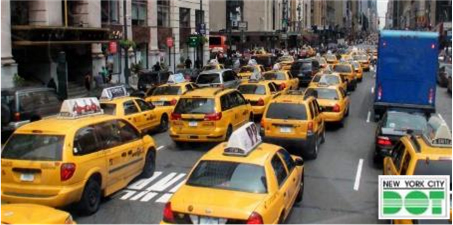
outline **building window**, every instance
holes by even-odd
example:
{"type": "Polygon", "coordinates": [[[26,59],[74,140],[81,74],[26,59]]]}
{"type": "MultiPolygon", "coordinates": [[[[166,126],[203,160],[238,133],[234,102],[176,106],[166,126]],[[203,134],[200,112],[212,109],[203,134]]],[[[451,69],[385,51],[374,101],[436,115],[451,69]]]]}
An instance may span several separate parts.
{"type": "Polygon", "coordinates": [[[119,23],[119,1],[109,0],[102,0],[101,3],[101,17],[102,23],[119,23]]]}
{"type": "Polygon", "coordinates": [[[147,1],[145,0],[132,0],[132,24],[135,25],[146,25],[147,23],[147,1]]]}
{"type": "Polygon", "coordinates": [[[190,28],[190,9],[188,8],[181,8],[179,9],[180,21],[180,27],[186,28],[190,28]]]}
{"type": "Polygon", "coordinates": [[[158,22],[158,26],[161,27],[169,27],[169,23],[170,7],[169,0],[158,0],[157,3],[157,11],[158,15],[157,16],[158,22]]]}
{"type": "Polygon", "coordinates": [[[196,16],[195,21],[196,27],[197,25],[202,23],[203,20],[204,22],[204,11],[196,10],[195,12],[196,16]]]}
{"type": "Polygon", "coordinates": [[[12,1],[10,2],[11,18],[11,25],[28,25],[29,23],[29,2],[27,1],[12,1]]]}

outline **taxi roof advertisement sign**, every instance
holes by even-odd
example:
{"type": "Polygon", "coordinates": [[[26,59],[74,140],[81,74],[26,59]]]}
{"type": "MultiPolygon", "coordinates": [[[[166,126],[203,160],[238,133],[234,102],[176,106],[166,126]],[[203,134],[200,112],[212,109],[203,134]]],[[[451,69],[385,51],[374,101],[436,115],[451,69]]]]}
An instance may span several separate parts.
{"type": "Polygon", "coordinates": [[[176,73],[178,74],[173,74],[169,76],[167,83],[171,84],[175,84],[182,83],[186,81],[183,74],[181,73],[176,73]]]}
{"type": "Polygon", "coordinates": [[[259,135],[257,126],[253,122],[249,122],[238,129],[234,132],[232,134],[228,142],[225,152],[226,154],[237,155],[246,155],[254,149],[257,145],[261,143],[262,140],[260,135],[259,135]]]}
{"type": "Polygon", "coordinates": [[[123,86],[114,86],[116,87],[111,87],[103,89],[100,99],[105,100],[103,99],[108,99],[110,100],[115,98],[124,97],[128,96],[128,93],[125,87],[123,86]]]}
{"type": "Polygon", "coordinates": [[[101,109],[100,104],[97,98],[93,97],[89,98],[85,98],[71,99],[66,100],[63,102],[60,110],[59,117],[71,118],[75,118],[83,116],[93,115],[98,114],[102,114],[103,110],[101,109]]]}

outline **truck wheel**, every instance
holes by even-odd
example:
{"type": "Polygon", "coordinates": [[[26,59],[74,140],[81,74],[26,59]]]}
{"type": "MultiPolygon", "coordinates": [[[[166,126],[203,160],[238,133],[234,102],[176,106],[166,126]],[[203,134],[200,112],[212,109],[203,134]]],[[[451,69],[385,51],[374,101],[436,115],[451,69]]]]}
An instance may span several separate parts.
{"type": "Polygon", "coordinates": [[[100,205],[101,197],[101,187],[98,181],[93,177],[91,177],[86,184],[83,192],[82,197],[78,205],[80,210],[86,215],[90,215],[98,211],[100,205]]]}

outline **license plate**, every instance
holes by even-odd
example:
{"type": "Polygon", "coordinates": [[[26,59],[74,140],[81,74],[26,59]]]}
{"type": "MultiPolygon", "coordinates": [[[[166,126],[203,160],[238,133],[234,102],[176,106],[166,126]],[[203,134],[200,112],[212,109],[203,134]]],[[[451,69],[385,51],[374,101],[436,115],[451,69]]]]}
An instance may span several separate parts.
{"type": "Polygon", "coordinates": [[[280,127],[280,132],[283,133],[288,133],[292,132],[292,128],[290,127],[280,127]]]}
{"type": "Polygon", "coordinates": [[[162,101],[156,101],[152,103],[154,104],[153,105],[157,106],[161,106],[165,103],[162,101]]]}
{"type": "Polygon", "coordinates": [[[189,126],[191,127],[195,127],[199,124],[198,123],[194,121],[190,121],[192,122],[189,122],[189,126]]]}
{"type": "Polygon", "coordinates": [[[30,182],[34,180],[34,174],[28,173],[23,173],[22,175],[21,173],[20,179],[21,181],[25,181],[30,182]]]}
{"type": "Polygon", "coordinates": [[[219,220],[218,218],[208,217],[199,217],[199,220],[200,224],[219,224],[219,220]]]}

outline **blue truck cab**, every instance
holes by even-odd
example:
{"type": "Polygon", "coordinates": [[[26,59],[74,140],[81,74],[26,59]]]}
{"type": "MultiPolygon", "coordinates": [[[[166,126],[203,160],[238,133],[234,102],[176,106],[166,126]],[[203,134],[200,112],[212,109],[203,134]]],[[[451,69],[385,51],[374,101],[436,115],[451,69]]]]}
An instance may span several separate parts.
{"type": "Polygon", "coordinates": [[[378,58],[376,76],[374,103],[374,113],[376,121],[382,116],[388,108],[412,108],[421,109],[429,113],[435,112],[436,78],[438,67],[439,34],[434,32],[406,31],[397,31],[385,30],[380,32],[379,36],[378,51],[378,58]]]}

